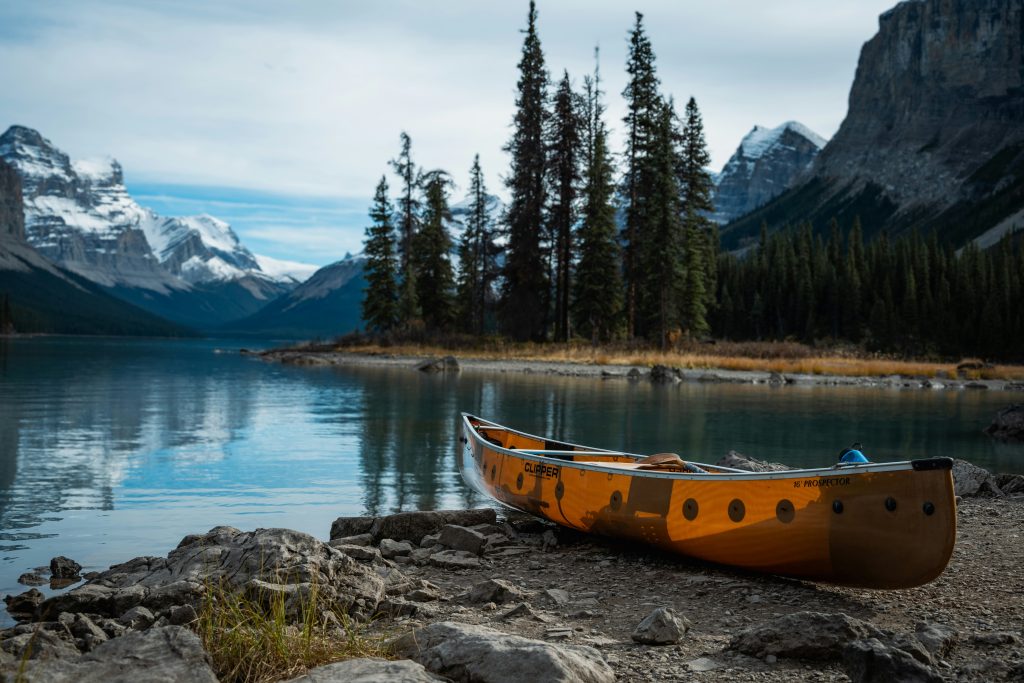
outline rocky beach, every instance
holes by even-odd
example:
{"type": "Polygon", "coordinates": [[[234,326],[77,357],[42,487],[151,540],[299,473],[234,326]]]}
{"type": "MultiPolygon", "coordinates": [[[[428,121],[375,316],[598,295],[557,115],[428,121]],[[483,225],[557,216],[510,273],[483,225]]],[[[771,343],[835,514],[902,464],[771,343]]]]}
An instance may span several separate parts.
{"type": "MultiPolygon", "coordinates": [[[[295,681],[541,681],[682,680],[987,681],[1024,679],[1024,571],[1018,555],[1024,521],[1024,476],[994,475],[960,460],[953,469],[960,498],[957,545],[949,566],[935,582],[911,590],[877,591],[837,587],[739,571],[556,527],[522,514],[491,509],[407,512],[380,517],[343,517],[313,534],[281,529],[242,531],[225,526],[187,537],[165,557],[142,557],[114,566],[51,598],[33,589],[5,601],[19,624],[0,633],[0,661],[6,680],[45,681],[230,680],[222,660],[204,649],[209,612],[229,595],[242,595],[278,611],[296,635],[313,615],[326,633],[343,643],[358,627],[359,637],[378,643],[385,658],[360,657],[314,667],[295,681]]],[[[54,574],[80,581],[74,561],[55,557],[54,574]]],[[[754,468],[765,465],[731,453],[730,462],[754,468]]]]}

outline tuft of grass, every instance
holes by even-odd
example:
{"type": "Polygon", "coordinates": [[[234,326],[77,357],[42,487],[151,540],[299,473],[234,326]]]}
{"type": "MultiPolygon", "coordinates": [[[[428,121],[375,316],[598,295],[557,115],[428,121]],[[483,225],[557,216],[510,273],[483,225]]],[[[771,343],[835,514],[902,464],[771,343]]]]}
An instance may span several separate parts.
{"type": "Polygon", "coordinates": [[[344,611],[326,603],[314,585],[302,596],[297,618],[292,619],[285,593],[273,590],[254,595],[216,585],[208,587],[196,621],[192,625],[210,655],[219,680],[225,683],[268,683],[296,677],[316,666],[358,657],[390,657],[383,635],[366,635],[362,628],[355,625],[344,611]]]}

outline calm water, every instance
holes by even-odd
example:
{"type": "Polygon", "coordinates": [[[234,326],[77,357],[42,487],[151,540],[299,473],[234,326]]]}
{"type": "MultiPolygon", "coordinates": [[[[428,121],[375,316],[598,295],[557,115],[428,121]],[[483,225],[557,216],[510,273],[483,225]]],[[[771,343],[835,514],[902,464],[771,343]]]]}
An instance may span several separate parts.
{"type": "Polygon", "coordinates": [[[245,528],[288,526],[326,538],[331,520],[339,515],[450,507],[479,503],[455,471],[454,457],[459,411],[469,411],[529,431],[589,445],[647,453],[673,450],[697,461],[714,461],[730,449],[804,467],[830,465],[839,449],[859,439],[872,460],[942,455],[965,458],[999,471],[1024,472],[1024,447],[995,446],[981,431],[996,410],[1021,397],[1005,393],[698,384],[670,386],[545,376],[464,373],[460,376],[429,376],[406,369],[337,369],[284,367],[237,355],[238,342],[39,338],[0,342],[0,593],[24,591],[15,578],[61,553],[94,570],[143,554],[166,554],[184,535],[224,524],[245,528]]]}

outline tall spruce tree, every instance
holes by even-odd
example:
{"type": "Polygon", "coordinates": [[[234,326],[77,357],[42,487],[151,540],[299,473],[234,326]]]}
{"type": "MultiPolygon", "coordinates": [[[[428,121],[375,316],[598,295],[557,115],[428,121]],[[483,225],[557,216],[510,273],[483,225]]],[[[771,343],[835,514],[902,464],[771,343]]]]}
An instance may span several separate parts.
{"type": "Polygon", "coordinates": [[[655,199],[653,188],[657,182],[655,173],[651,168],[651,157],[656,151],[652,142],[660,113],[660,100],[652,47],[643,27],[643,14],[636,12],[634,28],[631,32],[627,65],[628,83],[623,92],[628,111],[624,119],[626,126],[626,167],[623,182],[625,209],[623,268],[625,280],[625,301],[628,337],[637,336],[637,309],[639,293],[639,280],[645,275],[639,265],[641,251],[647,239],[645,232],[651,224],[651,204],[655,199]]]}
{"type": "Polygon", "coordinates": [[[583,202],[579,232],[579,258],[574,285],[573,314],[576,328],[591,339],[593,345],[609,340],[615,333],[620,323],[622,303],[622,291],[614,198],[614,169],[607,142],[607,132],[603,121],[604,107],[601,101],[600,76],[595,48],[595,71],[593,77],[585,79],[585,160],[583,202]]]}
{"type": "Polygon", "coordinates": [[[423,174],[424,199],[419,231],[413,241],[414,252],[413,265],[416,277],[416,289],[424,323],[428,331],[440,331],[448,328],[454,320],[454,303],[453,299],[454,277],[450,258],[451,238],[446,225],[452,220],[448,200],[448,190],[452,182],[447,173],[438,169],[423,174]]]}
{"type": "Polygon", "coordinates": [[[413,261],[413,253],[414,242],[419,226],[419,216],[422,206],[420,195],[422,188],[422,171],[416,167],[411,157],[411,138],[404,130],[400,135],[401,145],[399,156],[389,162],[394,172],[399,178],[401,185],[400,195],[398,199],[398,221],[400,268],[399,316],[402,324],[408,325],[421,314],[416,289],[416,277],[413,261]]]}
{"type": "Polygon", "coordinates": [[[567,342],[570,332],[570,294],[574,236],[573,230],[577,217],[577,195],[580,176],[580,116],[577,110],[577,99],[566,71],[558,85],[553,102],[553,109],[548,128],[548,162],[549,186],[548,229],[552,250],[554,313],[553,339],[558,342],[567,342]]]}
{"type": "Polygon", "coordinates": [[[470,173],[470,204],[459,248],[459,277],[457,289],[459,325],[463,331],[477,335],[484,334],[486,325],[488,293],[497,275],[496,255],[498,251],[494,241],[491,217],[488,208],[488,198],[478,155],[476,155],[470,173]]]}
{"type": "Polygon", "coordinates": [[[499,312],[501,330],[512,339],[542,341],[545,337],[548,279],[545,267],[542,237],[545,201],[545,161],[544,134],[546,114],[548,77],[536,27],[537,15],[535,3],[531,0],[521,59],[512,137],[504,148],[512,157],[510,172],[505,183],[511,195],[505,218],[507,238],[503,294],[499,312]]]}
{"type": "Polygon", "coordinates": [[[707,169],[710,161],[705,139],[702,120],[695,98],[691,97],[686,105],[685,120],[681,134],[679,160],[677,168],[681,198],[682,220],[684,225],[686,257],[686,280],[682,301],[682,324],[687,333],[694,336],[704,335],[710,330],[707,321],[708,309],[714,305],[717,264],[709,252],[718,249],[710,244],[710,237],[713,233],[711,221],[707,217],[713,210],[712,195],[713,181],[707,169]]]}
{"type": "Polygon", "coordinates": [[[393,207],[389,199],[386,178],[382,177],[377,187],[370,213],[371,225],[366,228],[366,239],[364,243],[364,253],[367,259],[364,268],[364,276],[367,282],[362,303],[362,316],[369,329],[378,332],[388,332],[398,325],[398,306],[397,261],[395,253],[395,236],[392,221],[393,207]]]}
{"type": "Polygon", "coordinates": [[[646,215],[647,222],[644,238],[637,251],[637,319],[636,330],[651,341],[657,341],[663,350],[668,347],[680,324],[681,296],[685,284],[683,227],[680,219],[678,178],[676,172],[678,157],[675,143],[674,112],[671,102],[662,102],[656,126],[652,132],[651,154],[648,158],[650,177],[650,193],[646,215]]]}

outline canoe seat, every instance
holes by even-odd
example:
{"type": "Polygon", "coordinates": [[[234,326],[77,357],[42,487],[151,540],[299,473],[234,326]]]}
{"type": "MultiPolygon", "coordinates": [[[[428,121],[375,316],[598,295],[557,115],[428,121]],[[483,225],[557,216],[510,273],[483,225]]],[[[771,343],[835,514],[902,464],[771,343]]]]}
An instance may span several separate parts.
{"type": "Polygon", "coordinates": [[[636,461],[637,469],[648,470],[683,471],[698,473],[707,473],[706,470],[685,461],[677,454],[673,453],[659,453],[641,459],[636,461]]]}

